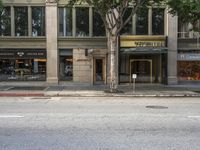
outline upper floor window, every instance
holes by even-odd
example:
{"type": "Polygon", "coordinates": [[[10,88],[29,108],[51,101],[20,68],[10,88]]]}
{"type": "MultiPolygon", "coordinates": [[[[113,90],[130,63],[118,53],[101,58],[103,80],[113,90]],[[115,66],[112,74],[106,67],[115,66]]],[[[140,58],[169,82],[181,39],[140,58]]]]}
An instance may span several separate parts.
{"type": "Polygon", "coordinates": [[[59,8],[59,35],[62,36],[72,36],[72,8],[59,8]]]}
{"type": "Polygon", "coordinates": [[[16,7],[14,8],[15,10],[15,35],[18,36],[28,36],[28,8],[26,7],[16,7]]]}
{"type": "Polygon", "coordinates": [[[76,36],[79,37],[89,36],[89,8],[83,8],[83,7],[81,8],[77,7],[76,10],[76,36]]]}
{"type": "Polygon", "coordinates": [[[105,27],[102,19],[101,18],[100,14],[95,11],[93,11],[93,36],[105,36],[105,27]]]}
{"type": "Polygon", "coordinates": [[[45,8],[43,7],[32,7],[32,36],[45,36],[45,8]]]}
{"type": "Polygon", "coordinates": [[[4,7],[0,12],[0,36],[10,36],[11,34],[11,26],[10,7],[4,7]]]}
{"type": "MultiPolygon", "coordinates": [[[[123,28],[121,32],[121,34],[128,35],[132,34],[132,18],[123,28]]],[[[124,23],[128,18],[130,15],[132,11],[132,9],[131,8],[127,9],[127,10],[124,15],[123,18],[124,23]]]]}
{"type": "Polygon", "coordinates": [[[148,35],[148,8],[141,8],[139,12],[137,13],[136,26],[136,35],[148,35]]]}
{"type": "Polygon", "coordinates": [[[160,9],[157,8],[153,9],[152,16],[152,34],[155,35],[164,35],[164,9],[160,9]]]}

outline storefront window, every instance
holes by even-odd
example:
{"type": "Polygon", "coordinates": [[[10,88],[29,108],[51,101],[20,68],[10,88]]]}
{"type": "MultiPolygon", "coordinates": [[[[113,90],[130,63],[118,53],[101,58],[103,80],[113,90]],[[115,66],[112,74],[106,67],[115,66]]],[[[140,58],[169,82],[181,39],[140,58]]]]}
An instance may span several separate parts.
{"type": "Polygon", "coordinates": [[[157,9],[153,9],[152,16],[152,31],[153,35],[164,35],[164,9],[160,9],[156,8],[157,9]]]}
{"type": "Polygon", "coordinates": [[[59,70],[60,80],[67,81],[72,81],[73,79],[73,59],[72,50],[70,49],[63,49],[61,50],[60,51],[60,59],[59,59],[60,61],[59,66],[60,64],[59,70]]]}
{"type": "Polygon", "coordinates": [[[70,8],[59,8],[59,35],[62,36],[72,36],[72,9],[70,8]]]}
{"type": "Polygon", "coordinates": [[[148,35],[148,8],[141,8],[137,14],[136,27],[136,35],[148,35]]]}
{"type": "Polygon", "coordinates": [[[89,8],[76,8],[76,36],[79,37],[89,36],[89,8]]]}
{"type": "Polygon", "coordinates": [[[15,35],[18,36],[28,36],[28,8],[26,7],[15,7],[15,35]]]}
{"type": "Polygon", "coordinates": [[[46,80],[46,51],[44,50],[1,50],[0,53],[0,81],[9,81],[7,80],[14,81],[41,81],[46,80]]]}
{"type": "Polygon", "coordinates": [[[32,7],[32,36],[45,36],[45,8],[43,7],[32,7]]]}
{"type": "MultiPolygon", "coordinates": [[[[132,33],[132,18],[123,28],[121,32],[122,35],[131,35],[132,33]]],[[[123,20],[126,21],[130,15],[132,11],[132,9],[128,9],[124,15],[123,20]]]]}
{"type": "Polygon", "coordinates": [[[105,36],[105,27],[100,15],[98,13],[94,11],[93,12],[93,36],[105,36]]]}
{"type": "Polygon", "coordinates": [[[200,80],[200,61],[178,61],[178,79],[181,80],[200,80]]]}
{"type": "Polygon", "coordinates": [[[7,7],[3,8],[0,12],[0,35],[3,36],[10,36],[11,34],[11,27],[10,12],[10,7],[7,7]]]}

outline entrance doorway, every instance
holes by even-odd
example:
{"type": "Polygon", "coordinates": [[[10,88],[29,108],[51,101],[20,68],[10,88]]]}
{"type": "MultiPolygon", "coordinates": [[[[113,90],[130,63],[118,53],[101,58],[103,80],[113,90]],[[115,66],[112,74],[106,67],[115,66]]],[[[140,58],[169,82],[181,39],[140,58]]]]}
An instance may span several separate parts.
{"type": "Polygon", "coordinates": [[[137,74],[136,82],[139,83],[152,83],[152,59],[131,59],[130,62],[130,84],[132,81],[132,74],[137,74]]]}
{"type": "Polygon", "coordinates": [[[105,82],[105,59],[103,58],[95,58],[94,61],[94,84],[104,84],[105,82]]]}

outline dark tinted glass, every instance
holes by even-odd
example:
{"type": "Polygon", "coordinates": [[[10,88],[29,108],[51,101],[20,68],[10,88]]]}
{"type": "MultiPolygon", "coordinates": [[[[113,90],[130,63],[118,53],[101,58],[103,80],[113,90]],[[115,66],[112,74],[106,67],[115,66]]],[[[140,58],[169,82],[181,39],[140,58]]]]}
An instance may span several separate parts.
{"type": "Polygon", "coordinates": [[[98,13],[94,11],[93,12],[93,36],[105,36],[105,27],[100,15],[98,13]]]}
{"type": "Polygon", "coordinates": [[[148,8],[143,8],[139,9],[139,10],[137,14],[136,27],[136,35],[148,35],[148,8]]]}
{"type": "Polygon", "coordinates": [[[81,37],[85,36],[89,36],[89,8],[76,8],[76,36],[81,37]]]}
{"type": "Polygon", "coordinates": [[[164,35],[164,9],[153,9],[152,16],[152,31],[153,35],[164,35]]]}
{"type": "Polygon", "coordinates": [[[28,8],[26,7],[15,7],[15,35],[18,36],[27,36],[28,34],[28,8]]]}
{"type": "Polygon", "coordinates": [[[0,12],[0,35],[3,36],[10,36],[11,34],[11,26],[10,11],[10,7],[7,7],[3,8],[0,12]]]}
{"type": "Polygon", "coordinates": [[[32,7],[32,36],[45,36],[45,8],[43,7],[32,7]]]}

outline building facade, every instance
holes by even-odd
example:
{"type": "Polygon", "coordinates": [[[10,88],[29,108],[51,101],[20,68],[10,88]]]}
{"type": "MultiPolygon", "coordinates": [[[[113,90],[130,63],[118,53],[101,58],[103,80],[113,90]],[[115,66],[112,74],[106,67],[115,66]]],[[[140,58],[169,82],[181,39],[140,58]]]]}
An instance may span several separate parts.
{"type": "MultiPolygon", "coordinates": [[[[85,5],[78,6],[71,8],[66,7],[66,0],[3,0],[4,10],[1,15],[0,22],[0,82],[13,82],[42,81],[49,84],[68,83],[107,84],[109,83],[110,54],[107,48],[107,42],[105,30],[103,23],[99,15],[94,11],[92,7],[85,5]]],[[[137,83],[144,83],[178,84],[180,79],[180,67],[185,64],[182,61],[182,54],[180,57],[181,46],[185,47],[182,42],[178,37],[178,18],[168,14],[165,7],[151,8],[145,9],[133,17],[129,24],[123,29],[120,39],[120,47],[118,51],[118,64],[116,70],[118,73],[118,82],[119,84],[132,82],[132,74],[137,74],[137,83]]]]}

